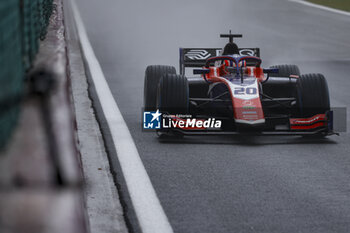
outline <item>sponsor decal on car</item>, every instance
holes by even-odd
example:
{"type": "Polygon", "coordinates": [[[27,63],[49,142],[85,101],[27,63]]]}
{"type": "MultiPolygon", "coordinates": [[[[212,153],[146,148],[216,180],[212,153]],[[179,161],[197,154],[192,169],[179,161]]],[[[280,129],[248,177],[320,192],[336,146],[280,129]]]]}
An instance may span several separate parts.
{"type": "Polygon", "coordinates": [[[240,49],[240,51],[239,51],[241,56],[255,56],[256,52],[252,49],[240,49]]]}
{"type": "Polygon", "coordinates": [[[205,60],[210,57],[212,56],[208,51],[204,50],[191,50],[185,54],[186,57],[192,60],[205,60]]]}
{"type": "Polygon", "coordinates": [[[257,108],[254,106],[243,106],[242,108],[246,110],[250,110],[255,109],[257,108]]]}
{"type": "Polygon", "coordinates": [[[318,114],[314,116],[309,118],[294,118],[290,119],[290,126],[292,130],[304,130],[313,129],[326,126],[327,122],[326,121],[326,115],[324,114],[318,114]]]}
{"type": "Polygon", "coordinates": [[[325,114],[318,114],[314,116],[309,118],[298,118],[290,119],[290,124],[294,125],[299,124],[310,124],[314,123],[318,121],[325,121],[326,119],[326,118],[325,114]]]}

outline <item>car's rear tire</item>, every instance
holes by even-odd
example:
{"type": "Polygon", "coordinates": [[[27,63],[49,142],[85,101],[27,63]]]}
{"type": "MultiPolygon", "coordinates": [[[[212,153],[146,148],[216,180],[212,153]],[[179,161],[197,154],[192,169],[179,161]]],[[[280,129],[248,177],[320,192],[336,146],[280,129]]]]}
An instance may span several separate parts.
{"type": "Polygon", "coordinates": [[[296,75],[300,76],[300,71],[298,66],[296,65],[273,65],[275,66],[270,66],[270,68],[279,69],[279,71],[278,73],[274,73],[270,74],[270,77],[289,77],[291,75],[296,75]]]}
{"type": "Polygon", "coordinates": [[[298,78],[296,90],[297,100],[296,106],[300,116],[303,117],[310,117],[317,114],[322,114],[329,110],[330,110],[330,103],[328,87],[327,82],[325,78],[322,74],[305,74],[307,75],[302,75],[298,78]]]}
{"type": "Polygon", "coordinates": [[[188,113],[189,105],[189,87],[187,79],[185,76],[173,74],[164,74],[160,80],[158,89],[157,98],[157,105],[158,109],[162,112],[167,112],[171,114],[184,114],[188,113]]]}
{"type": "Polygon", "coordinates": [[[156,107],[157,95],[157,90],[158,84],[162,76],[166,74],[176,74],[176,70],[175,67],[171,66],[157,65],[152,65],[147,67],[145,72],[144,89],[144,110],[147,111],[155,111],[157,106],[156,107]]]}

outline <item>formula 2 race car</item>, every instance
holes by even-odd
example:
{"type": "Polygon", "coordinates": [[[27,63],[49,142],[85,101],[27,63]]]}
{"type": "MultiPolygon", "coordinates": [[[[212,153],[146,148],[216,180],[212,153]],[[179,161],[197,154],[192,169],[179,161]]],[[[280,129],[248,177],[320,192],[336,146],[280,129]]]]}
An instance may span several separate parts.
{"type": "Polygon", "coordinates": [[[164,66],[158,65],[148,66],[145,73],[144,96],[144,110],[150,112],[155,111],[162,114],[161,126],[156,129],[158,133],[171,135],[175,134],[192,135],[232,134],[243,133],[262,135],[312,135],[325,136],[334,134],[333,129],[333,113],[330,109],[330,103],[327,83],[325,77],[320,74],[300,74],[299,68],[295,65],[278,65],[262,69],[259,48],[239,48],[232,39],[243,35],[230,34],[220,34],[224,38],[230,38],[223,50],[215,48],[180,48],[180,74],[176,74],[175,68],[171,66],[164,66]],[[192,68],[195,77],[185,77],[185,68],[192,68]]]}

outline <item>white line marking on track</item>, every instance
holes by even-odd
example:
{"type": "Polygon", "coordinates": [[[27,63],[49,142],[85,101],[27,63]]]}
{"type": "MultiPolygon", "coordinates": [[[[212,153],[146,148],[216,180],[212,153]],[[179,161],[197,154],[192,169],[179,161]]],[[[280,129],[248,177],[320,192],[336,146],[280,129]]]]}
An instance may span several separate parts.
{"type": "Polygon", "coordinates": [[[324,10],[329,11],[335,13],[341,14],[343,15],[350,16],[350,12],[348,12],[336,9],[313,3],[302,0],[289,0],[290,2],[294,2],[302,4],[313,7],[324,10]]]}
{"type": "Polygon", "coordinates": [[[110,130],[122,171],[126,181],[131,200],[137,216],[141,229],[143,233],[172,233],[173,230],[163,209],[152,185],[149,177],[145,169],[128,128],[118,107],[114,99],[103,73],[100,65],[95,55],[89,40],[83,23],[75,1],[72,0],[72,7],[79,37],[84,56],[93,81],[96,89],[97,94],[99,99],[110,130]]]}

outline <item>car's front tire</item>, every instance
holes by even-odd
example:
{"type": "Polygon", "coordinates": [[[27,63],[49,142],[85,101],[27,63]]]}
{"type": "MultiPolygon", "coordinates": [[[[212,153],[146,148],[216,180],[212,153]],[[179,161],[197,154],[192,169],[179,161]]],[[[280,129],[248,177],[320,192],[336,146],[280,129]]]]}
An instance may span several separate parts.
{"type": "Polygon", "coordinates": [[[157,99],[157,105],[158,109],[162,112],[167,112],[171,114],[184,114],[188,113],[189,105],[189,87],[187,79],[185,76],[173,74],[164,74],[160,80],[158,88],[157,99]]]}
{"type": "Polygon", "coordinates": [[[144,89],[144,110],[147,111],[155,111],[157,107],[156,105],[157,97],[157,88],[160,80],[163,75],[168,74],[176,74],[176,70],[175,67],[171,66],[157,65],[152,65],[147,67],[145,72],[144,89]]]}
{"type": "Polygon", "coordinates": [[[273,65],[275,66],[270,66],[270,68],[278,69],[279,71],[278,73],[274,73],[270,74],[270,77],[289,77],[291,75],[295,75],[300,76],[300,70],[298,66],[296,65],[273,65]]]}
{"type": "Polygon", "coordinates": [[[330,110],[330,103],[328,87],[327,82],[325,78],[322,74],[305,74],[307,75],[302,75],[298,78],[296,86],[297,108],[299,112],[301,117],[310,117],[317,114],[322,114],[330,110]]]}

